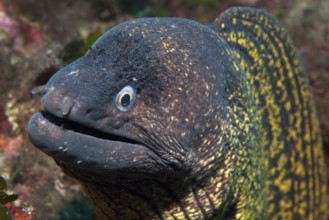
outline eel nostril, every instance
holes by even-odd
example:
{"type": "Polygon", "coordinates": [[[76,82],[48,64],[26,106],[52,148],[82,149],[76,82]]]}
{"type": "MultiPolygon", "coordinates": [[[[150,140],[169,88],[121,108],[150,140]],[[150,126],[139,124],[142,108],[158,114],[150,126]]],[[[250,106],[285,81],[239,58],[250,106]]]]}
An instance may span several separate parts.
{"type": "Polygon", "coordinates": [[[34,95],[40,94],[42,96],[52,90],[51,87],[50,87],[46,85],[43,85],[39,86],[35,88],[32,89],[31,93],[34,95]]]}
{"type": "Polygon", "coordinates": [[[61,104],[61,113],[63,117],[66,116],[68,116],[71,111],[72,107],[73,109],[74,104],[74,100],[72,100],[72,99],[68,97],[64,97],[61,104]]]}

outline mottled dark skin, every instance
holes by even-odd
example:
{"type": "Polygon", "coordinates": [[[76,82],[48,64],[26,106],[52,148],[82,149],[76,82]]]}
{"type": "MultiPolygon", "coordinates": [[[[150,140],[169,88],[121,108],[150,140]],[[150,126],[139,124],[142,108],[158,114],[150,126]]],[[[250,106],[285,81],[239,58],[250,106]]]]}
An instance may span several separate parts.
{"type": "MultiPolygon", "coordinates": [[[[149,18],[130,21],[114,27],[98,39],[85,55],[55,74],[46,85],[36,89],[34,93],[42,93],[41,103],[46,110],[34,114],[30,120],[28,129],[31,140],[39,149],[51,156],[66,173],[80,181],[94,202],[98,219],[264,219],[272,217],[279,213],[307,219],[316,216],[324,216],[323,208],[311,207],[303,214],[298,207],[287,211],[281,208],[280,198],[294,198],[300,191],[283,195],[282,191],[274,189],[271,194],[269,190],[274,185],[272,177],[266,174],[279,165],[273,165],[275,160],[266,152],[281,141],[285,147],[290,147],[290,140],[276,139],[275,134],[268,136],[269,132],[276,132],[277,124],[271,124],[271,112],[264,111],[264,97],[257,90],[266,91],[266,83],[256,85],[258,72],[253,73],[257,58],[255,54],[238,50],[234,45],[235,35],[229,35],[230,27],[223,18],[232,16],[232,31],[235,26],[235,18],[246,14],[263,16],[275,25],[275,21],[262,11],[244,8],[230,10],[210,26],[204,26],[190,20],[173,18],[149,18]],[[117,95],[125,86],[130,86],[136,94],[136,102],[123,111],[117,107],[117,95]]],[[[288,126],[281,131],[287,135],[293,129],[288,126]]],[[[324,189],[322,173],[317,183],[324,189]]],[[[258,59],[264,59],[263,65],[267,68],[265,54],[258,59]]],[[[317,127],[312,127],[316,134],[304,137],[317,136],[317,127]]],[[[246,45],[246,41],[237,41],[237,44],[246,45]]],[[[305,105],[293,109],[302,111],[305,105]]],[[[270,85],[277,85],[276,81],[271,80],[270,85]]],[[[293,51],[288,58],[296,57],[293,51]]],[[[307,204],[313,202],[309,195],[307,204]]],[[[281,105],[277,99],[272,102],[281,105]]],[[[299,71],[293,77],[299,77],[299,71]]],[[[312,144],[312,148],[321,149],[312,144]]]]}

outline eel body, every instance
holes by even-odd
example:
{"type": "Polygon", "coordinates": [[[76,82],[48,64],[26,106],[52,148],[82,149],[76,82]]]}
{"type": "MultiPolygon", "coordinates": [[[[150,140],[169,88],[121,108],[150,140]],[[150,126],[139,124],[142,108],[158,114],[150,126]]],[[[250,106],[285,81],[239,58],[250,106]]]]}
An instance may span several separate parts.
{"type": "Polygon", "coordinates": [[[231,8],[224,12],[208,27],[190,20],[174,18],[148,18],[129,21],[112,28],[99,38],[84,56],[54,74],[47,84],[36,89],[34,93],[42,93],[41,103],[45,110],[35,113],[29,121],[28,132],[33,143],[41,150],[52,157],[65,172],[80,181],[94,203],[98,219],[326,219],[327,200],[325,168],[317,119],[307,80],[291,40],[281,25],[264,11],[250,8],[231,8]]]}

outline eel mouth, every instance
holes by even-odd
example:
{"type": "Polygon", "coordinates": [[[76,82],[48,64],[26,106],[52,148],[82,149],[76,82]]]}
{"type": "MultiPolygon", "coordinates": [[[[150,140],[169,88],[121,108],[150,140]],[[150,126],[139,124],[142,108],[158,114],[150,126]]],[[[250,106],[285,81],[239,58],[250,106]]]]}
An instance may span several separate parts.
{"type": "Polygon", "coordinates": [[[159,157],[151,150],[143,144],[132,139],[109,133],[102,132],[76,122],[58,117],[45,110],[38,112],[34,113],[30,119],[28,125],[28,132],[31,142],[42,151],[50,156],[58,162],[63,163],[71,168],[87,170],[94,172],[107,171],[116,171],[122,169],[131,169],[129,170],[144,169],[152,164],[159,163],[159,157]]]}
{"type": "Polygon", "coordinates": [[[76,133],[78,133],[97,138],[111,141],[116,142],[121,142],[133,144],[142,145],[143,144],[139,142],[132,139],[117,135],[100,131],[91,127],[89,127],[67,119],[58,117],[45,110],[40,111],[40,112],[43,117],[51,123],[63,129],[64,130],[70,130],[76,133]]]}

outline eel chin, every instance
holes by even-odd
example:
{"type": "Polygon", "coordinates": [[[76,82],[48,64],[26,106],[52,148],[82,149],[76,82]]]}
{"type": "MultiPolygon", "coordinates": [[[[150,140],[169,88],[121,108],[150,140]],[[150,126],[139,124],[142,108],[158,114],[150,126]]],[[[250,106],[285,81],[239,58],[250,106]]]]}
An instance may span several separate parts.
{"type": "Polygon", "coordinates": [[[28,126],[28,133],[33,144],[42,151],[50,156],[59,163],[71,168],[91,172],[103,173],[123,170],[136,171],[147,170],[150,172],[156,172],[157,167],[159,167],[160,158],[151,150],[142,144],[130,139],[107,133],[101,132],[65,119],[59,118],[46,111],[41,111],[34,114],[29,121],[28,126]]]}

